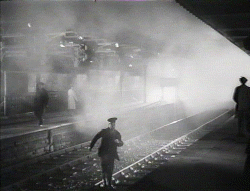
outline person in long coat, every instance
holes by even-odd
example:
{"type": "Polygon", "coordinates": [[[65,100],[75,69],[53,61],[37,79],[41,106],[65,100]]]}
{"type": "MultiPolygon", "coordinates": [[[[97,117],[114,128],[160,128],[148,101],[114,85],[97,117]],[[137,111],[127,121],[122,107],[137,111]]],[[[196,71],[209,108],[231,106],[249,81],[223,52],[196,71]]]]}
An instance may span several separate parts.
{"type": "Polygon", "coordinates": [[[48,104],[49,98],[49,96],[47,90],[44,88],[45,84],[41,82],[40,81],[37,85],[36,96],[35,94],[34,105],[34,114],[37,118],[39,120],[38,125],[41,126],[43,125],[43,117],[44,110],[48,104]]]}
{"type": "Polygon", "coordinates": [[[243,184],[246,188],[250,188],[250,181],[249,183],[250,177],[250,87],[247,86],[246,83],[248,81],[245,77],[241,77],[240,79],[241,85],[235,88],[235,90],[233,98],[236,103],[236,112],[238,120],[239,137],[240,136],[245,136],[244,132],[245,130],[247,134],[248,132],[248,138],[247,145],[245,151],[247,155],[245,162],[243,174],[243,184]]]}
{"type": "Polygon", "coordinates": [[[119,157],[117,151],[117,147],[119,147],[123,146],[123,142],[121,138],[121,134],[115,129],[115,123],[117,119],[116,117],[112,118],[109,118],[108,121],[110,124],[108,128],[104,129],[97,133],[91,142],[90,147],[90,152],[98,139],[102,138],[100,148],[99,146],[98,153],[99,158],[100,156],[101,161],[102,173],[104,184],[106,186],[112,187],[112,175],[114,167],[114,161],[115,159],[119,160],[119,157]]]}
{"type": "Polygon", "coordinates": [[[250,118],[250,86],[249,88],[246,84],[247,80],[245,77],[241,77],[240,79],[241,85],[236,87],[234,92],[233,99],[236,103],[236,115],[238,119],[238,136],[245,136],[244,133],[244,131],[248,130],[250,134],[249,124],[250,118]]]}
{"type": "Polygon", "coordinates": [[[68,91],[68,110],[69,110],[71,114],[75,114],[75,112],[77,108],[77,103],[78,101],[77,96],[74,90],[74,89],[73,85],[68,91]]]}

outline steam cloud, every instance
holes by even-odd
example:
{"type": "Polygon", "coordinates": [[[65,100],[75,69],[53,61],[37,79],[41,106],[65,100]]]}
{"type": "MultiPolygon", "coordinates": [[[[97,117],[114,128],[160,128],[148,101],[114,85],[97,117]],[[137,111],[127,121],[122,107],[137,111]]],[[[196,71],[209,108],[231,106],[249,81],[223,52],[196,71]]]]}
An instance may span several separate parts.
{"type": "MultiPolygon", "coordinates": [[[[169,88],[164,89],[166,100],[172,102],[180,101],[184,103],[186,110],[190,113],[194,113],[205,110],[216,105],[219,103],[231,101],[234,88],[239,84],[238,80],[240,76],[244,76],[250,79],[250,57],[218,33],[194,16],[175,3],[163,2],[53,2],[32,2],[14,3],[2,3],[2,18],[16,18],[33,23],[41,28],[43,33],[62,32],[69,28],[73,29],[81,35],[97,36],[101,38],[106,38],[112,40],[118,35],[127,31],[146,37],[149,41],[153,39],[158,42],[162,42],[163,46],[157,57],[152,58],[148,63],[147,74],[147,101],[152,102],[159,101],[162,96],[162,90],[159,86],[159,78],[175,78],[179,81],[177,89],[169,88]]],[[[111,100],[104,97],[98,100],[104,105],[106,115],[112,115],[111,108],[109,108],[111,100]]],[[[100,116],[99,108],[96,108],[96,117],[100,116]]],[[[146,42],[137,42],[142,44],[146,42]]]]}

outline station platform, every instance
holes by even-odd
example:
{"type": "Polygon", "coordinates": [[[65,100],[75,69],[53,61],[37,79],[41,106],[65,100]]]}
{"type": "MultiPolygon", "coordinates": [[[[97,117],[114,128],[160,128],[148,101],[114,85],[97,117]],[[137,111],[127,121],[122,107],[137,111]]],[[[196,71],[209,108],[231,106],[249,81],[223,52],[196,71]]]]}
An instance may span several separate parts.
{"type": "Polygon", "coordinates": [[[30,113],[21,114],[13,117],[5,117],[2,121],[3,125],[1,125],[0,134],[0,140],[4,140],[3,139],[15,137],[39,131],[45,130],[45,129],[58,127],[60,125],[73,122],[73,117],[68,113],[70,112],[64,111],[66,112],[49,113],[45,113],[43,117],[44,121],[44,125],[40,126],[38,124],[38,120],[37,120],[32,112],[30,113]]]}
{"type": "MultiPolygon", "coordinates": [[[[166,165],[161,166],[125,190],[131,191],[138,190],[146,191],[149,190],[155,191],[204,190],[250,190],[250,169],[249,165],[250,156],[246,154],[245,150],[250,136],[242,137],[237,137],[237,120],[233,116],[222,124],[214,124],[219,127],[214,131],[208,134],[181,152],[173,158],[170,158],[166,165]]],[[[73,117],[66,112],[60,113],[45,113],[45,124],[43,127],[39,127],[36,120],[32,120],[23,122],[13,123],[1,127],[1,140],[6,138],[18,136],[36,131],[42,131],[51,128],[56,128],[61,125],[74,122],[73,117]]],[[[152,105],[140,103],[141,104],[129,105],[123,107],[117,108],[116,112],[121,112],[152,105]]]]}
{"type": "MultiPolygon", "coordinates": [[[[41,126],[38,125],[38,121],[34,115],[33,112],[26,113],[13,116],[1,116],[0,119],[1,123],[0,134],[0,140],[21,136],[27,134],[33,133],[45,130],[58,128],[59,127],[68,125],[76,122],[77,121],[79,122],[85,118],[87,122],[88,121],[92,121],[97,120],[92,117],[93,114],[89,113],[84,114],[87,115],[84,117],[83,115],[79,114],[73,115],[68,112],[70,111],[61,111],[63,112],[46,113],[45,111],[43,118],[45,123],[41,126]]],[[[116,107],[113,108],[113,113],[120,113],[125,112],[129,110],[132,110],[149,106],[152,106],[158,104],[162,104],[159,102],[149,103],[137,102],[139,103],[126,104],[116,107]]]]}
{"type": "Polygon", "coordinates": [[[184,190],[201,191],[214,190],[218,191],[241,190],[250,190],[250,166],[249,162],[250,156],[246,154],[245,150],[248,141],[248,137],[237,137],[237,119],[232,117],[224,123],[222,127],[206,135],[202,138],[167,162],[165,166],[161,166],[127,189],[130,191],[141,190],[146,191],[150,190],[159,191],[173,191],[184,190]]]}

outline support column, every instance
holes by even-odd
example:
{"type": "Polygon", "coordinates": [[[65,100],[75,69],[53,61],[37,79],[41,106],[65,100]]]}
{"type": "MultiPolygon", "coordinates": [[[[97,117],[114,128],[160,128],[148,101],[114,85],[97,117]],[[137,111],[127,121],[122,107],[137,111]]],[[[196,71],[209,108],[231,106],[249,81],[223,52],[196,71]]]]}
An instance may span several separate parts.
{"type": "Polygon", "coordinates": [[[144,69],[144,100],[143,100],[145,104],[147,101],[147,67],[146,63],[143,67],[144,69]]]}
{"type": "Polygon", "coordinates": [[[122,70],[120,70],[120,95],[123,102],[123,81],[124,75],[122,70]]]}
{"type": "Polygon", "coordinates": [[[4,104],[4,116],[8,115],[7,114],[7,107],[6,109],[7,105],[6,103],[7,99],[6,101],[7,97],[7,81],[6,83],[7,78],[6,71],[4,71],[4,102],[3,100],[4,104]]]}

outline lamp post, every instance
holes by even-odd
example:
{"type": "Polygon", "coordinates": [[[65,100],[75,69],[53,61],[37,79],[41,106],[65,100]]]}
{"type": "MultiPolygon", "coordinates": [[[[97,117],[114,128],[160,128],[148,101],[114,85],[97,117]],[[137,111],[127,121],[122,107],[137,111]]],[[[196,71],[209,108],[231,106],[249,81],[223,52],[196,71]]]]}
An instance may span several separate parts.
{"type": "MultiPolygon", "coordinates": [[[[7,85],[6,81],[7,79],[6,72],[4,69],[3,74],[3,96],[4,100],[3,100],[4,116],[8,115],[7,114],[7,110],[6,108],[7,104],[6,106],[7,91],[7,85]]],[[[3,42],[0,42],[1,44],[1,64],[3,64],[3,56],[4,58],[3,49],[3,42]]],[[[2,73],[2,70],[1,71],[2,73]]]]}
{"type": "Polygon", "coordinates": [[[147,64],[143,64],[143,66],[144,74],[143,72],[144,78],[144,101],[143,99],[144,103],[147,103],[147,64]]]}
{"type": "Polygon", "coordinates": [[[6,79],[7,81],[6,75],[6,71],[4,71],[4,116],[6,116],[7,115],[6,110],[7,110],[6,107],[6,102],[7,92],[7,88],[6,79]]]}

